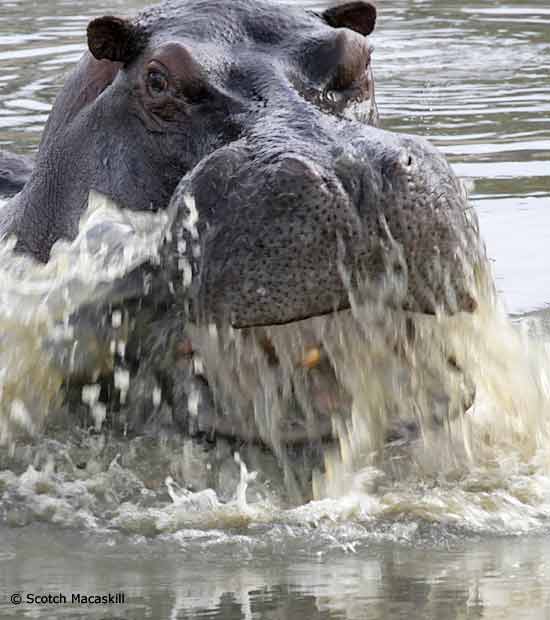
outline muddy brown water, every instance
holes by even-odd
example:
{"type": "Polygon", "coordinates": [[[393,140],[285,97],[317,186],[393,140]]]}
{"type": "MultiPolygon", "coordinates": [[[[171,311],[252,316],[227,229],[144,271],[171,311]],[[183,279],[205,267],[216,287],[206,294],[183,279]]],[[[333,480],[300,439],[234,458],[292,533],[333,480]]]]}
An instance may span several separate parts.
{"type": "MultiPolygon", "coordinates": [[[[311,503],[291,507],[278,501],[276,467],[250,451],[241,455],[251,471],[262,461],[262,476],[245,484],[229,447],[219,446],[206,460],[196,453],[197,447],[178,438],[160,443],[146,441],[111,443],[101,434],[87,439],[86,463],[79,462],[80,448],[62,432],[29,447],[21,444],[0,447],[0,618],[109,618],[312,619],[377,619],[550,618],[550,451],[547,447],[550,379],[550,104],[550,7],[542,0],[496,2],[433,0],[380,0],[379,31],[374,39],[379,108],[386,128],[425,135],[447,154],[459,174],[469,181],[500,294],[513,326],[502,317],[473,327],[469,338],[482,344],[479,358],[472,359],[482,396],[470,426],[456,439],[440,435],[408,452],[393,455],[395,465],[388,472],[369,465],[356,472],[335,470],[321,495],[311,503]],[[94,605],[72,602],[72,595],[122,593],[125,601],[94,605]],[[225,494],[208,490],[213,469],[226,483],[225,494]],[[192,493],[165,481],[169,475],[180,484],[188,475],[198,483],[192,493]],[[59,602],[40,602],[48,594],[59,602]]],[[[87,20],[102,13],[131,12],[145,3],[128,0],[2,0],[0,7],[0,146],[20,152],[33,152],[63,76],[83,50],[83,34],[87,20]]]]}

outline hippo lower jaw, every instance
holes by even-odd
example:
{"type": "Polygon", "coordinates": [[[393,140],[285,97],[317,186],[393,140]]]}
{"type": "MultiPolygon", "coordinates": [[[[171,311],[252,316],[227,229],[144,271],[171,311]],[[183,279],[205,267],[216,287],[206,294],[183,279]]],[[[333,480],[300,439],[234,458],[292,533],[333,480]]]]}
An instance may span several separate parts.
{"type": "Polygon", "coordinates": [[[341,311],[334,314],[277,326],[239,330],[216,330],[192,326],[188,330],[199,365],[198,375],[186,385],[196,405],[191,415],[180,417],[185,432],[212,434],[249,441],[259,441],[273,448],[342,438],[342,432],[350,433],[359,419],[378,435],[381,443],[416,439],[423,430],[441,428],[468,410],[475,399],[475,385],[456,364],[441,341],[419,342],[404,334],[403,324],[413,321],[412,315],[398,313],[380,320],[363,321],[363,317],[350,311],[341,311]]]}

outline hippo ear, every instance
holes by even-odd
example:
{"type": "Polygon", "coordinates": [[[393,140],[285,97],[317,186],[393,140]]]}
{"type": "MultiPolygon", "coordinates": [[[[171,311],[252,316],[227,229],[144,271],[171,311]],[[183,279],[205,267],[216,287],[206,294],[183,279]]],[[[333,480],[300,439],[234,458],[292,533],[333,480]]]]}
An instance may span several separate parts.
{"type": "Polygon", "coordinates": [[[343,4],[330,8],[323,12],[322,17],[329,25],[337,28],[344,27],[355,31],[365,36],[371,34],[375,27],[376,21],[377,11],[375,6],[369,2],[358,1],[343,4]]]}
{"type": "Polygon", "coordinates": [[[95,19],[89,23],[87,30],[88,44],[89,50],[96,59],[100,60],[105,59],[126,64],[133,60],[142,50],[145,46],[147,37],[145,32],[129,20],[110,16],[106,16],[95,19]]]}

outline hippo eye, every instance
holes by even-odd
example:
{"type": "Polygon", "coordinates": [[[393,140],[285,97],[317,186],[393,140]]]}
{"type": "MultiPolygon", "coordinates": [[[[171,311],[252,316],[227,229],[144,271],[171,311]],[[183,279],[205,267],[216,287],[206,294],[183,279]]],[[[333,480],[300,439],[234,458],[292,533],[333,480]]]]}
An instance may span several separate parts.
{"type": "Polygon", "coordinates": [[[157,96],[165,93],[168,89],[168,81],[165,75],[161,72],[157,70],[153,69],[148,72],[147,78],[147,82],[148,88],[150,92],[153,96],[157,96]]]}

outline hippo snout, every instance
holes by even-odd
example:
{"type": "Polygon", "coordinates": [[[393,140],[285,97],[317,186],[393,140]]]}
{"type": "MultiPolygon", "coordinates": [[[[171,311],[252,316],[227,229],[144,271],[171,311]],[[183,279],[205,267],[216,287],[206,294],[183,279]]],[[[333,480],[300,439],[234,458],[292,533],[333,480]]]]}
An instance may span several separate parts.
{"type": "MultiPolygon", "coordinates": [[[[336,174],[356,209],[367,239],[365,249],[368,253],[367,285],[381,275],[387,279],[388,275],[395,277],[402,271],[401,277],[406,279],[406,292],[398,304],[403,309],[426,314],[472,312],[476,309],[476,273],[485,267],[485,249],[480,239],[476,216],[469,204],[466,190],[442,154],[425,139],[414,136],[391,134],[373,130],[374,137],[351,140],[346,148],[341,148],[335,164],[336,174]],[[382,271],[379,264],[381,260],[386,264],[382,271]]],[[[350,249],[357,257],[362,248],[354,247],[350,249]]]]}
{"type": "Polygon", "coordinates": [[[350,295],[366,296],[398,309],[431,314],[442,312],[449,314],[476,309],[475,272],[484,257],[474,214],[470,211],[465,191],[442,155],[425,140],[362,127],[359,132],[340,133],[330,148],[292,147],[272,152],[243,140],[216,151],[181,181],[171,204],[177,210],[169,256],[176,255],[179,266],[185,268],[186,297],[191,299],[196,319],[211,322],[228,322],[236,327],[282,324],[350,308],[350,295]],[[189,221],[195,222],[195,230],[190,230],[189,221]]]}

